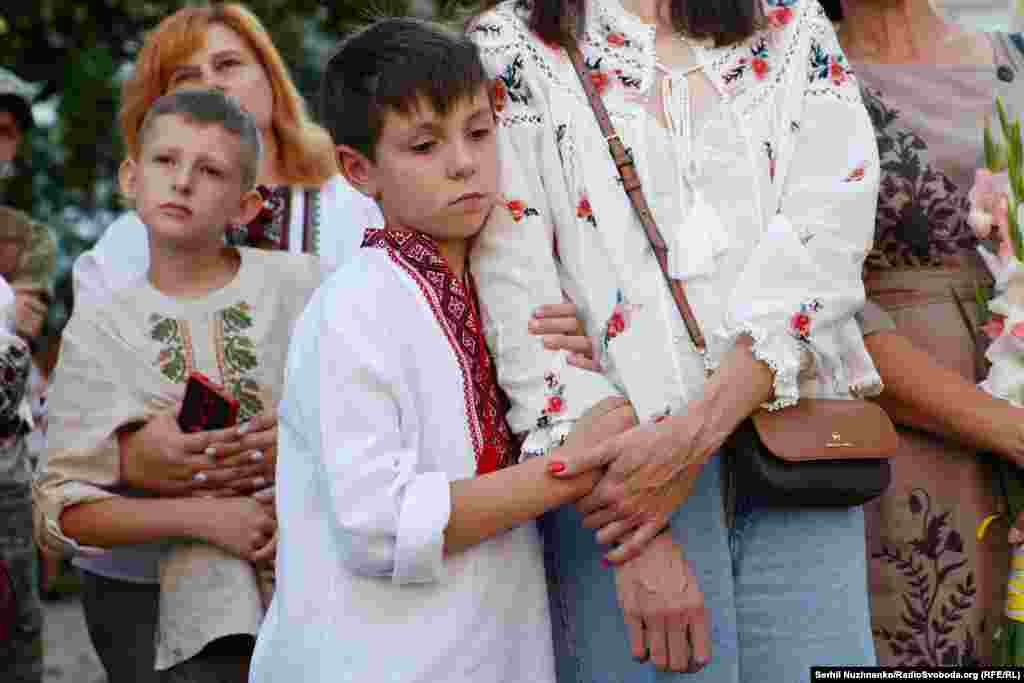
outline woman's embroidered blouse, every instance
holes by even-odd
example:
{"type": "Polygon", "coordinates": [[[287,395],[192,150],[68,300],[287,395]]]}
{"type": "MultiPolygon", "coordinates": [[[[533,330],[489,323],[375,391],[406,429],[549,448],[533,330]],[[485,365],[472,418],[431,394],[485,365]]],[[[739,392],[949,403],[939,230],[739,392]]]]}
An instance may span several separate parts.
{"type": "Polygon", "coordinates": [[[490,344],[502,384],[513,404],[508,418],[514,432],[530,432],[525,450],[538,453],[558,443],[584,411],[606,396],[627,395],[642,420],[674,412],[699,395],[706,374],[743,333],[754,338],[754,353],[774,370],[774,397],[768,408],[790,406],[802,396],[847,396],[874,393],[882,387],[852,316],[864,303],[861,266],[871,241],[878,186],[878,158],[871,125],[851,71],[824,12],[811,0],[766,0],[766,27],[740,44],[719,48],[691,45],[704,78],[661,66],[654,52],[654,26],[643,23],[614,0],[590,0],[581,50],[618,133],[635,160],[652,210],[670,249],[670,271],[681,279],[709,344],[703,363],[692,346],[626,194],[573,67],[562,49],[545,44],[527,28],[529,2],[509,0],[481,16],[471,29],[491,74],[499,127],[504,205],[495,211],[474,246],[473,259],[490,344]],[[565,353],[548,351],[526,328],[533,308],[565,293],[576,302],[600,354],[604,375],[568,366],[565,353]]]}

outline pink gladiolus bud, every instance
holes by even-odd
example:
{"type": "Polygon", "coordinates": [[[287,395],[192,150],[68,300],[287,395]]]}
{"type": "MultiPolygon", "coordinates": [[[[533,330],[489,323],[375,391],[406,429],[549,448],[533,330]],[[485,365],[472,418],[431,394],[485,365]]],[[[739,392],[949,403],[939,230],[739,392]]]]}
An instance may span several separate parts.
{"type": "Polygon", "coordinates": [[[985,239],[989,237],[993,222],[993,216],[989,213],[978,208],[972,208],[968,216],[967,222],[975,234],[980,239],[985,239]]]}

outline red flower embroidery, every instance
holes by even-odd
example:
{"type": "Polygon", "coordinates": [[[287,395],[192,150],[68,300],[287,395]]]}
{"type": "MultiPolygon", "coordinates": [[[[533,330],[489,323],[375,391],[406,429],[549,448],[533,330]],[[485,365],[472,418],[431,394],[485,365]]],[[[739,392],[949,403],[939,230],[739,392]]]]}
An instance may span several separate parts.
{"type": "Polygon", "coordinates": [[[590,79],[596,90],[599,95],[603,95],[609,86],[611,81],[607,73],[602,70],[590,70],[589,75],[590,79]]]}
{"type": "Polygon", "coordinates": [[[865,172],[866,172],[864,163],[862,163],[851,171],[845,180],[845,182],[857,182],[862,181],[865,176],[865,172]]]}
{"type": "Polygon", "coordinates": [[[995,339],[1003,335],[1005,324],[1005,316],[993,315],[981,328],[984,333],[991,339],[995,339]]]}
{"type": "Polygon", "coordinates": [[[526,207],[525,203],[520,200],[510,200],[506,203],[506,207],[512,215],[513,219],[517,222],[521,220],[527,207],[526,207]]]}
{"type": "Polygon", "coordinates": [[[502,79],[498,78],[494,80],[493,93],[493,105],[494,111],[500,113],[505,108],[507,99],[507,88],[502,79]]]}
{"type": "Polygon", "coordinates": [[[596,218],[594,217],[591,205],[587,196],[585,194],[580,200],[577,207],[577,217],[583,219],[596,226],[596,218]]]}
{"type": "Polygon", "coordinates": [[[166,363],[171,357],[171,352],[165,349],[160,353],[158,358],[158,362],[162,364],[166,363]]]}
{"type": "Polygon", "coordinates": [[[829,68],[829,77],[836,86],[842,85],[847,80],[847,71],[845,67],[837,61],[832,61],[829,68]]]}
{"type": "Polygon", "coordinates": [[[558,414],[563,410],[564,404],[563,399],[557,395],[548,396],[547,404],[545,410],[545,414],[558,414]]]}
{"type": "Polygon", "coordinates": [[[750,64],[755,75],[759,79],[763,79],[767,74],[769,70],[769,65],[766,60],[758,57],[755,57],[750,64]]]}
{"type": "Polygon", "coordinates": [[[788,24],[793,19],[793,11],[788,7],[782,7],[772,10],[768,15],[769,24],[777,28],[780,28],[788,24]]]}
{"type": "Polygon", "coordinates": [[[610,341],[626,331],[629,325],[633,314],[641,309],[642,305],[629,303],[621,290],[617,290],[616,295],[616,302],[611,315],[606,323],[605,333],[602,342],[602,347],[607,351],[610,341]]]}
{"type": "Polygon", "coordinates": [[[809,336],[811,321],[811,317],[807,314],[803,312],[797,312],[791,317],[790,324],[793,331],[799,338],[805,338],[809,336]]]}
{"type": "Polygon", "coordinates": [[[524,201],[517,199],[505,200],[505,206],[512,216],[515,222],[519,222],[524,217],[535,216],[540,215],[538,211],[528,206],[524,201]]]}
{"type": "Polygon", "coordinates": [[[577,216],[581,218],[589,218],[592,214],[592,209],[588,199],[585,195],[580,201],[577,208],[577,216]]]}
{"type": "Polygon", "coordinates": [[[607,323],[606,339],[612,339],[616,337],[626,329],[626,321],[621,311],[616,310],[609,319],[607,323]]]}
{"type": "Polygon", "coordinates": [[[620,47],[625,45],[626,41],[625,37],[620,33],[616,32],[612,32],[607,35],[606,39],[609,44],[616,47],[620,47]]]}

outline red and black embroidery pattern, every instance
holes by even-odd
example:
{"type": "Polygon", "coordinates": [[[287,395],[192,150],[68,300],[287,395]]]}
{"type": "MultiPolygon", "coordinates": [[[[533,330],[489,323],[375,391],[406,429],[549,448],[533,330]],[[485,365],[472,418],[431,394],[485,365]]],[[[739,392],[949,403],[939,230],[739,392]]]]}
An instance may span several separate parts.
{"type": "Polygon", "coordinates": [[[514,464],[517,460],[517,453],[506,420],[508,400],[498,385],[494,366],[486,347],[475,289],[470,278],[468,285],[457,278],[439,252],[435,241],[422,233],[390,229],[371,229],[366,231],[361,247],[386,249],[390,257],[415,280],[429,303],[437,320],[453,348],[463,374],[466,405],[471,437],[477,461],[477,474],[483,474],[514,464]]]}

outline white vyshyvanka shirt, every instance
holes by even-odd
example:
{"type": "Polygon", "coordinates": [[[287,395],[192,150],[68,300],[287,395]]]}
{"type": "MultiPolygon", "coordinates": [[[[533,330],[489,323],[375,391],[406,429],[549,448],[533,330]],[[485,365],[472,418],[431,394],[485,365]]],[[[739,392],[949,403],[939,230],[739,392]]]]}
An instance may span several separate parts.
{"type": "MultiPolygon", "coordinates": [[[[872,238],[880,168],[872,126],[828,19],[814,0],[766,0],[767,28],[737,45],[721,48],[692,46],[705,81],[657,68],[653,27],[627,12],[617,0],[590,0],[581,48],[620,137],[633,154],[652,210],[670,249],[670,269],[683,283],[709,345],[708,366],[713,368],[741,333],[754,338],[754,353],[774,370],[774,408],[790,405],[803,396],[847,397],[877,392],[881,385],[852,316],[865,302],[860,269],[872,238]],[[668,131],[654,115],[659,108],[667,114],[668,131]],[[684,98],[684,82],[694,96],[684,98]]],[[[505,207],[495,210],[475,244],[472,259],[500,381],[513,403],[508,419],[513,432],[530,432],[525,449],[540,453],[557,443],[584,411],[607,396],[627,395],[642,420],[679,411],[702,392],[705,367],[690,341],[621,182],[578,78],[564,51],[541,42],[526,26],[529,3],[508,1],[484,14],[470,30],[494,79],[505,207]],[[603,376],[568,366],[565,352],[548,352],[526,326],[535,307],[560,298],[563,291],[575,300],[605,367],[603,376]]]]}
{"type": "Polygon", "coordinates": [[[464,362],[453,349],[425,283],[382,249],[364,248],[319,289],[296,326],[291,345],[280,415],[276,506],[280,531],[275,595],[260,632],[252,662],[250,683],[275,683],[297,677],[306,683],[352,681],[543,683],[554,681],[552,644],[541,549],[534,523],[523,525],[454,555],[443,556],[443,533],[450,516],[449,482],[475,476],[476,466],[464,377],[464,362]]]}
{"type": "MultiPolygon", "coordinates": [[[[134,283],[149,270],[148,232],[135,212],[128,212],[107,227],[97,244],[80,256],[74,265],[73,280],[76,305],[86,300],[101,302],[111,293],[134,283]]],[[[360,243],[365,225],[382,225],[382,218],[376,203],[350,186],[340,175],[335,175],[321,186],[312,223],[316,235],[314,253],[320,257],[323,271],[330,272],[352,255],[360,243]]],[[[303,188],[293,186],[289,227],[289,252],[298,253],[302,251],[305,202],[301,201],[303,188]]]]}

